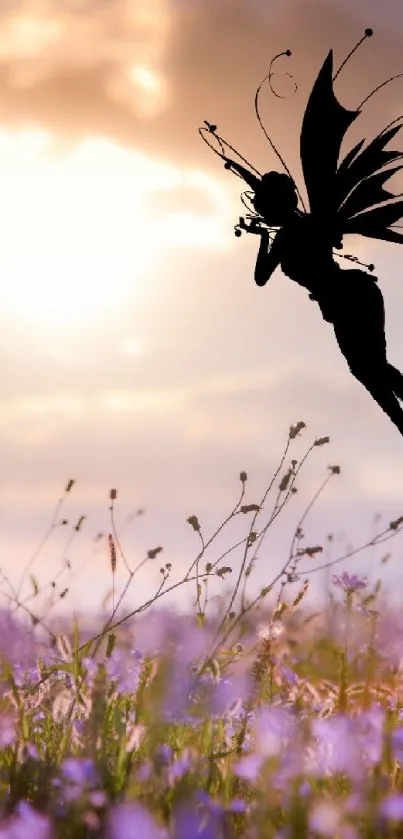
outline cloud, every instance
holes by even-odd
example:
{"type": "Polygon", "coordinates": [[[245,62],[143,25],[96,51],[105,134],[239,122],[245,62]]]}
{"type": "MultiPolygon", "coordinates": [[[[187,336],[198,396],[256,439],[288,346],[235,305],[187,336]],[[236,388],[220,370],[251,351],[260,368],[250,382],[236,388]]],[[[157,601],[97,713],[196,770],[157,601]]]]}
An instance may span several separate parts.
{"type": "MultiPolygon", "coordinates": [[[[297,150],[292,140],[312,80],[330,46],[334,47],[339,58],[345,56],[369,19],[358,21],[359,10],[337,4],[286,0],[265,4],[258,0],[212,0],[181,2],[170,0],[144,0],[135,4],[120,0],[77,2],[73,0],[50,0],[39,9],[35,0],[3,14],[0,42],[0,119],[9,126],[33,122],[55,133],[58,148],[96,134],[164,158],[217,169],[216,160],[209,161],[196,130],[205,117],[219,122],[220,129],[238,146],[268,162],[276,163],[259,134],[253,111],[253,94],[273,55],[288,46],[294,53],[286,69],[294,74],[299,86],[298,96],[282,101],[267,94],[267,110],[270,127],[275,113],[275,139],[295,167],[298,163],[297,150]]],[[[375,38],[358,53],[339,85],[350,101],[372,82],[377,83],[387,65],[396,72],[400,69],[400,44],[395,31],[379,26],[375,38]]],[[[393,110],[398,101],[399,88],[391,86],[381,95],[386,109],[393,110]]]]}

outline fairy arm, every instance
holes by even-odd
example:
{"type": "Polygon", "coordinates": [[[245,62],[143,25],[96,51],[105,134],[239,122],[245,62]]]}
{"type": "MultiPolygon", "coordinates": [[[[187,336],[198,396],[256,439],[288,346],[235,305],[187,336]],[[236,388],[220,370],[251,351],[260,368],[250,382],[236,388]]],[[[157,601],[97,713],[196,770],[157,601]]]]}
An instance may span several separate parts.
{"type": "MultiPolygon", "coordinates": [[[[241,217],[237,226],[238,231],[244,230],[260,236],[261,238],[254,275],[255,281],[258,286],[264,286],[280,263],[282,255],[284,234],[282,228],[278,231],[273,241],[271,240],[269,232],[266,228],[262,227],[259,221],[252,220],[250,224],[245,224],[245,219],[241,217]]],[[[240,235],[239,231],[236,235],[240,235]]]]}
{"type": "Polygon", "coordinates": [[[258,286],[264,286],[268,281],[275,270],[281,262],[283,242],[282,232],[280,229],[274,239],[273,243],[269,250],[270,241],[269,234],[265,232],[261,232],[261,240],[257,258],[254,277],[255,281],[258,286]]]}

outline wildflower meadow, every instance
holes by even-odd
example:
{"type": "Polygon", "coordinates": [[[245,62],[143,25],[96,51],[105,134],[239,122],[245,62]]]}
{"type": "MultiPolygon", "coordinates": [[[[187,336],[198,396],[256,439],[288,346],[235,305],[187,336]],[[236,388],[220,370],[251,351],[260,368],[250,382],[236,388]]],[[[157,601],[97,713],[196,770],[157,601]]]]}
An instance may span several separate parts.
{"type": "MultiPolygon", "coordinates": [[[[58,585],[59,570],[50,582],[42,585],[35,575],[36,552],[27,563],[17,588],[1,570],[0,654],[1,666],[0,727],[0,839],[236,839],[350,839],[403,836],[403,779],[402,614],[390,607],[382,589],[382,567],[392,559],[387,551],[379,561],[380,577],[370,583],[365,576],[350,573],[348,559],[361,552],[365,569],[365,551],[400,536],[403,516],[378,531],[365,544],[328,559],[323,545],[311,545],[305,533],[311,508],[330,481],[342,480],[339,466],[331,465],[298,521],[290,524],[290,549],[279,570],[256,594],[249,593],[255,570],[270,550],[270,528],[296,492],[304,496],[300,478],[306,459],[330,441],[326,436],[313,441],[299,461],[292,457],[293,440],[306,431],[304,422],[291,426],[279,465],[259,498],[248,498],[248,475],[239,473],[237,496],[230,511],[213,535],[206,534],[195,512],[189,511],[187,522],[195,538],[195,553],[184,576],[164,560],[163,546],[153,546],[136,564],[126,555],[114,520],[119,491],[110,489],[110,533],[104,534],[110,565],[113,604],[97,626],[81,626],[77,618],[61,622],[49,609],[39,608],[47,589],[56,592],[55,600],[69,598],[69,589],[58,585]],[[152,562],[159,565],[160,583],[144,602],[136,602],[136,580],[152,562]],[[310,603],[310,578],[326,568],[329,582],[326,608],[314,609],[310,603]],[[217,555],[214,541],[236,517],[244,526],[244,537],[217,555]],[[170,604],[170,594],[180,588],[193,596],[193,611],[179,615],[170,604]],[[116,568],[124,569],[128,580],[121,591],[115,584],[116,568]]],[[[69,479],[50,527],[71,527],[61,510],[76,481],[69,479]]]]}

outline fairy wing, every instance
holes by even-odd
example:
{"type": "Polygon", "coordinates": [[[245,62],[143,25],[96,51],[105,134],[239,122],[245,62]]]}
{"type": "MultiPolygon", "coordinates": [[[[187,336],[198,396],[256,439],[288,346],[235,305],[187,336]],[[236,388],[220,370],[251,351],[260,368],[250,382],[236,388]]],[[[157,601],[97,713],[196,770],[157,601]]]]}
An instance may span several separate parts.
{"type": "Polygon", "coordinates": [[[303,172],[311,211],[334,238],[339,234],[354,233],[395,242],[403,243],[403,235],[389,228],[403,216],[403,200],[396,201],[396,196],[384,189],[384,183],[394,173],[403,169],[403,162],[392,169],[384,169],[388,164],[403,157],[401,152],[384,149],[386,145],[403,126],[399,125],[381,131],[364,149],[364,139],[350,150],[339,165],[340,148],[347,130],[360,113],[360,110],[350,111],[339,103],[333,90],[333,53],[331,49],[324,62],[311,92],[303,119],[300,141],[300,152],[303,172]]]}
{"type": "Polygon", "coordinates": [[[403,235],[390,227],[403,217],[403,200],[396,200],[397,196],[383,187],[384,183],[393,175],[403,169],[403,162],[391,168],[387,164],[403,159],[401,152],[384,148],[403,126],[400,124],[382,131],[359,153],[354,154],[346,163],[344,158],[336,174],[337,198],[339,205],[338,216],[343,232],[359,234],[365,236],[403,244],[403,235]]]}
{"type": "Polygon", "coordinates": [[[300,154],[304,178],[309,200],[311,213],[330,224],[335,222],[337,207],[336,173],[341,144],[347,130],[358,115],[360,111],[349,111],[340,104],[334,95],[332,78],[333,68],[333,52],[331,49],[324,62],[311,92],[304,115],[300,138],[300,154]]]}

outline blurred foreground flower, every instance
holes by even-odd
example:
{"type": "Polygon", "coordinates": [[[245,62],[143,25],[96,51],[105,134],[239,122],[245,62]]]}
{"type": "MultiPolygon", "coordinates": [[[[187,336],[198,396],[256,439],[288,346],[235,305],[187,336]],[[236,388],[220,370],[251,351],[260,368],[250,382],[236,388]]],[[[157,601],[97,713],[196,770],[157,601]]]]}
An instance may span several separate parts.
{"type": "Polygon", "coordinates": [[[387,819],[397,821],[403,821],[403,795],[398,793],[386,797],[380,804],[380,815],[387,819]]]}
{"type": "Polygon", "coordinates": [[[342,815],[339,808],[335,803],[328,801],[319,801],[312,809],[309,819],[310,829],[323,836],[333,837],[339,834],[342,826],[342,815]]]}
{"type": "MultiPolygon", "coordinates": [[[[145,808],[138,804],[125,804],[118,804],[112,811],[108,820],[108,824],[107,839],[168,839],[168,834],[166,830],[158,825],[152,816],[145,808]]],[[[186,839],[190,839],[189,835],[186,839]]]]}
{"type": "Polygon", "coordinates": [[[20,801],[16,809],[16,813],[5,822],[0,823],[0,839],[52,839],[52,828],[49,818],[35,811],[29,803],[25,801],[20,801]]]}

